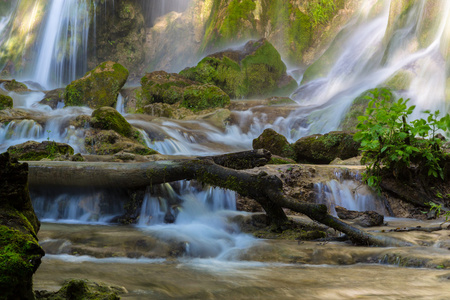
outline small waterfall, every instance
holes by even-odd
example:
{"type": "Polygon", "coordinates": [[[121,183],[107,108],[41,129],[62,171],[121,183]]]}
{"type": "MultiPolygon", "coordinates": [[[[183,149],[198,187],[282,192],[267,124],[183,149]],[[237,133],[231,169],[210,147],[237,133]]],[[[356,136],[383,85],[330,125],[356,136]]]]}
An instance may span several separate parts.
{"type": "Polygon", "coordinates": [[[0,122],[0,153],[6,151],[10,146],[18,144],[23,143],[29,140],[37,140],[42,139],[44,131],[42,126],[34,120],[22,120],[20,121],[12,121],[5,125],[0,122]]]}
{"type": "Polygon", "coordinates": [[[86,61],[90,20],[89,14],[90,10],[90,1],[86,0],[51,0],[47,21],[43,31],[40,46],[38,50],[33,69],[33,80],[48,88],[56,88],[68,83],[87,71],[86,61]]]}
{"type": "Polygon", "coordinates": [[[207,258],[212,257],[220,259],[233,259],[239,249],[249,247],[256,242],[254,238],[240,232],[237,226],[229,223],[227,218],[235,214],[235,193],[224,190],[210,187],[200,191],[189,183],[179,182],[179,192],[175,193],[172,188],[164,185],[165,197],[153,196],[147,191],[145,203],[142,207],[139,224],[142,230],[163,240],[179,243],[184,250],[185,256],[207,258]],[[168,212],[176,218],[172,224],[164,224],[164,220],[167,219],[168,212]]]}
{"type": "Polygon", "coordinates": [[[41,221],[48,222],[71,223],[99,223],[106,224],[115,217],[123,214],[123,204],[126,198],[123,194],[110,191],[94,190],[76,190],[48,189],[40,188],[38,191],[31,190],[30,194],[36,214],[41,221]]]}
{"type": "Polygon", "coordinates": [[[116,104],[116,109],[120,114],[124,115],[125,113],[125,109],[123,96],[119,93],[116,104]]]}
{"type": "Polygon", "coordinates": [[[336,176],[338,178],[325,182],[315,183],[314,187],[320,204],[326,204],[331,214],[337,216],[335,207],[340,206],[352,211],[375,211],[383,215],[388,215],[383,198],[379,196],[367,186],[361,183],[361,179],[359,174],[348,174],[351,176],[344,176],[345,180],[341,174],[337,173],[336,176]],[[348,179],[347,177],[353,177],[352,179],[348,179]]]}

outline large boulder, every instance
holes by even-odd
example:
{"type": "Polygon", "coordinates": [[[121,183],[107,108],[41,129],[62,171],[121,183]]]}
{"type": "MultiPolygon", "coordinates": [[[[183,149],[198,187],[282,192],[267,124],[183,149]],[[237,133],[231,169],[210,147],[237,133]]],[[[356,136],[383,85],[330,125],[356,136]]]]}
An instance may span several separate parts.
{"type": "Polygon", "coordinates": [[[10,146],[7,150],[11,157],[18,160],[31,161],[38,161],[42,159],[54,159],[59,156],[64,155],[74,155],[74,149],[70,145],[63,143],[59,143],[52,141],[44,141],[40,143],[35,141],[29,141],[24,143],[12,146],[10,146]]]}
{"type": "Polygon", "coordinates": [[[10,80],[3,80],[4,84],[4,88],[8,91],[16,92],[17,93],[26,92],[30,91],[27,86],[23,83],[19,82],[14,79],[10,80]]]}
{"type": "Polygon", "coordinates": [[[168,116],[167,105],[171,105],[179,103],[181,107],[187,108],[195,112],[209,108],[224,107],[230,103],[229,96],[218,87],[210,84],[203,84],[199,82],[193,81],[175,73],[168,73],[164,71],[157,71],[143,75],[141,80],[142,90],[139,98],[139,91],[133,92],[136,95],[135,106],[137,112],[144,112],[153,111],[154,105],[152,104],[159,103],[166,104],[164,106],[166,111],[165,115],[168,116]]]}
{"type": "Polygon", "coordinates": [[[9,96],[4,95],[0,94],[0,110],[8,109],[13,107],[13,99],[9,96]]]}
{"type": "Polygon", "coordinates": [[[86,73],[84,77],[71,82],[66,88],[64,97],[66,106],[87,106],[94,109],[105,106],[115,106],[119,92],[127,80],[129,73],[122,65],[111,61],[108,61],[101,64],[92,70],[86,73]]]}
{"type": "Polygon", "coordinates": [[[293,146],[295,153],[295,161],[302,163],[307,163],[328,164],[335,159],[338,158],[342,159],[342,160],[357,156],[359,153],[360,144],[353,140],[353,134],[341,131],[334,131],[323,135],[319,134],[304,137],[295,142],[293,146]]]}
{"type": "Polygon", "coordinates": [[[41,259],[45,254],[43,250],[38,243],[37,235],[40,225],[33,209],[28,190],[28,165],[18,163],[16,159],[11,159],[8,153],[1,153],[0,158],[0,266],[0,283],[1,299],[34,299],[32,287],[32,276],[40,265],[41,259]]]}
{"type": "Polygon", "coordinates": [[[180,74],[192,80],[217,85],[231,97],[236,98],[269,95],[286,95],[292,92],[297,86],[296,80],[286,74],[286,66],[277,50],[265,38],[257,41],[249,41],[241,50],[228,50],[210,55],[206,57],[198,63],[196,67],[188,68],[180,72],[180,74]]]}
{"type": "Polygon", "coordinates": [[[272,129],[265,129],[261,135],[257,138],[253,140],[253,149],[265,149],[271,152],[272,154],[287,158],[294,157],[294,152],[291,145],[284,136],[278,133],[272,129]]]}

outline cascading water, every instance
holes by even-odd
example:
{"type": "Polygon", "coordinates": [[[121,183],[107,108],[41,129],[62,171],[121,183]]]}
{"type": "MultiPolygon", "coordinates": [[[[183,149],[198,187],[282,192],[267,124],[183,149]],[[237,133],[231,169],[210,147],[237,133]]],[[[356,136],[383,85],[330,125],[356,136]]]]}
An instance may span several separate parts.
{"type": "Polygon", "coordinates": [[[90,22],[89,11],[90,13],[90,0],[54,0],[50,2],[49,16],[43,31],[41,41],[33,67],[32,80],[38,82],[43,86],[49,88],[54,88],[62,86],[74,80],[86,72],[87,66],[87,55],[88,37],[90,22]]]}

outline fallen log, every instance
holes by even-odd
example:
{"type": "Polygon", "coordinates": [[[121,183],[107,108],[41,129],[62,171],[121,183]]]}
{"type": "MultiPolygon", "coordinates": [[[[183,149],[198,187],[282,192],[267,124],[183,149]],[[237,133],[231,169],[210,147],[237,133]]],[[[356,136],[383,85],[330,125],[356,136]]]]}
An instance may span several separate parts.
{"type": "Polygon", "coordinates": [[[260,165],[270,159],[270,153],[264,150],[241,152],[218,157],[204,157],[188,159],[178,159],[135,164],[62,162],[30,162],[29,181],[30,186],[40,185],[75,186],[116,187],[119,182],[122,187],[139,187],[181,180],[196,180],[203,183],[235,191],[243,196],[252,198],[261,204],[271,221],[279,227],[289,221],[282,208],[287,208],[305,215],[312,219],[346,234],[355,244],[383,246],[406,246],[410,244],[400,240],[373,235],[347,224],[329,214],[325,205],[303,203],[283,194],[283,182],[276,176],[262,172],[255,174],[226,167],[222,165],[235,167],[245,165],[245,159],[250,167],[260,165]],[[236,164],[239,159],[243,160],[236,164]]]}

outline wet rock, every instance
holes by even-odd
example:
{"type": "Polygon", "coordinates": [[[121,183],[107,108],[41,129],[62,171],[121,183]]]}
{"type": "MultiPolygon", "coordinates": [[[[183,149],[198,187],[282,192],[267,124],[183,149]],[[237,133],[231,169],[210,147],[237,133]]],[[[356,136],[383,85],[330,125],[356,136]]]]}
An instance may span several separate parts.
{"type": "Polygon", "coordinates": [[[17,81],[13,79],[11,80],[7,80],[3,81],[4,83],[4,87],[6,90],[18,93],[24,92],[28,92],[30,91],[27,86],[23,83],[17,81]]]}
{"type": "Polygon", "coordinates": [[[305,163],[328,164],[338,157],[344,160],[353,157],[358,156],[360,144],[353,140],[353,134],[341,131],[334,131],[323,135],[319,134],[304,137],[295,142],[293,146],[295,153],[295,160],[301,163],[305,163]]]}
{"type": "Polygon", "coordinates": [[[46,93],[44,99],[42,99],[39,103],[43,105],[47,105],[51,107],[53,110],[57,108],[58,108],[58,104],[62,106],[64,99],[65,90],[64,88],[60,88],[58,89],[52,90],[46,93]]]}
{"type": "Polygon", "coordinates": [[[168,73],[164,71],[156,71],[151,73],[147,73],[141,80],[142,90],[142,96],[144,103],[148,104],[155,103],[162,103],[173,104],[183,100],[184,91],[187,87],[198,83],[188,79],[176,73],[168,73]]]}
{"type": "Polygon", "coordinates": [[[291,145],[284,136],[278,133],[272,129],[265,129],[261,135],[257,138],[253,140],[253,149],[265,149],[269,151],[273,154],[278,155],[282,157],[288,157],[286,158],[294,157],[294,152],[291,145]]]}
{"type": "Polygon", "coordinates": [[[4,95],[0,94],[0,110],[8,109],[13,107],[13,99],[9,96],[4,95]]]}
{"type": "Polygon", "coordinates": [[[28,190],[28,165],[19,163],[7,153],[0,154],[0,265],[0,288],[2,299],[34,299],[34,295],[32,289],[32,276],[40,265],[41,259],[45,254],[42,248],[39,246],[36,234],[39,230],[40,224],[33,209],[28,190]]]}
{"type": "Polygon", "coordinates": [[[379,226],[383,225],[384,221],[384,216],[377,213],[378,212],[370,211],[361,212],[348,210],[339,206],[335,208],[339,218],[345,220],[353,220],[357,224],[363,227],[368,227],[379,226]]]}
{"type": "Polygon", "coordinates": [[[118,133],[126,137],[131,137],[135,134],[135,130],[133,128],[123,116],[117,111],[111,107],[102,107],[93,111],[90,121],[90,125],[94,128],[105,130],[113,130],[118,133]]]}
{"type": "Polygon", "coordinates": [[[36,299],[44,299],[48,300],[67,299],[73,300],[94,299],[101,299],[116,300],[120,299],[119,295],[127,293],[127,290],[123,287],[101,283],[98,283],[87,280],[79,279],[72,279],[65,281],[63,285],[60,290],[56,292],[42,291],[36,291],[36,299]]]}
{"type": "Polygon", "coordinates": [[[112,130],[105,130],[93,129],[86,132],[85,143],[85,147],[86,151],[90,154],[103,155],[111,155],[120,152],[120,151],[142,155],[149,155],[158,154],[158,152],[143,145],[136,140],[125,137],[112,130]]]}
{"type": "Polygon", "coordinates": [[[66,88],[64,97],[66,106],[87,106],[93,109],[105,106],[115,106],[119,92],[127,80],[129,73],[122,65],[111,61],[108,61],[101,64],[92,70],[88,72],[81,78],[71,82],[66,88]]]}
{"type": "Polygon", "coordinates": [[[210,108],[224,107],[230,103],[230,98],[226,93],[216,86],[208,84],[202,85],[193,85],[186,88],[183,95],[183,100],[179,106],[184,107],[196,112],[210,108]]]}
{"type": "Polygon", "coordinates": [[[192,80],[215,85],[219,87],[232,98],[237,98],[258,96],[265,95],[289,95],[297,86],[296,80],[286,74],[286,66],[283,62],[279,53],[265,38],[257,41],[250,41],[241,50],[228,50],[210,55],[206,57],[198,63],[196,67],[188,68],[180,72],[180,74],[192,80]]]}
{"type": "Polygon", "coordinates": [[[115,3],[112,7],[109,5],[95,5],[96,10],[95,14],[96,18],[96,22],[95,43],[89,43],[90,51],[93,55],[88,55],[88,65],[90,69],[103,62],[108,60],[115,61],[131,71],[130,78],[135,79],[137,75],[141,73],[146,52],[150,50],[144,46],[146,37],[144,14],[145,12],[138,1],[132,0],[122,0],[115,3]]]}
{"type": "Polygon", "coordinates": [[[69,156],[74,154],[74,150],[70,145],[63,143],[59,143],[52,141],[44,141],[40,143],[35,141],[29,141],[24,143],[12,146],[7,149],[7,152],[14,158],[19,160],[32,161],[37,161],[43,159],[54,159],[61,155],[69,156]]]}
{"type": "Polygon", "coordinates": [[[135,160],[135,156],[134,154],[121,151],[113,155],[114,158],[117,159],[125,161],[134,160],[135,160]]]}

